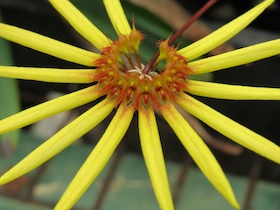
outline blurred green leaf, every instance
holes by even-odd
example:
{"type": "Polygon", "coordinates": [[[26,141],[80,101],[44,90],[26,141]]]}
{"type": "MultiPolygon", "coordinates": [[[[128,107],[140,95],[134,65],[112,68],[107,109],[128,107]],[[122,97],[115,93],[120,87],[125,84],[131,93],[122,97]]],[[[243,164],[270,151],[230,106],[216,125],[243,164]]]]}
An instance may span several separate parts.
{"type": "MultiPolygon", "coordinates": [[[[2,119],[11,115],[20,111],[20,107],[17,80],[5,78],[0,78],[0,119],[2,119]]],[[[16,130],[11,132],[4,134],[0,136],[0,154],[3,153],[3,155],[8,155],[12,153],[12,151],[16,149],[18,143],[20,131],[16,130]]],[[[13,65],[12,55],[9,43],[6,41],[2,39],[0,39],[0,65],[13,65]]],[[[3,23],[2,18],[0,13],[0,21],[3,23]]]]}

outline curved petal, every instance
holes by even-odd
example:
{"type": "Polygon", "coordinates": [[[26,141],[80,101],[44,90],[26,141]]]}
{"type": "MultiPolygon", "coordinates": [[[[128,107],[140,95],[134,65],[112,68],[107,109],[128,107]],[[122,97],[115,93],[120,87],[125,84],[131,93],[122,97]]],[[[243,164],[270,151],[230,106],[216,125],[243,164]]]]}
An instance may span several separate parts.
{"type": "Polygon", "coordinates": [[[174,208],[166,170],[164,159],[157,126],[155,116],[153,109],[145,110],[140,107],[138,113],[139,111],[139,131],[141,143],[141,146],[143,154],[149,174],[155,194],[158,201],[162,210],[173,210],[174,208]]]}
{"type": "Polygon", "coordinates": [[[117,34],[124,34],[122,35],[130,34],[131,30],[131,28],[125,14],[120,2],[120,0],[103,0],[105,6],[110,19],[113,26],[117,34]]]}
{"type": "Polygon", "coordinates": [[[134,113],[135,107],[131,106],[127,107],[125,104],[121,104],[116,114],[109,125],[102,137],[97,144],[83,165],[78,172],[57,204],[55,209],[60,210],[67,210],[71,208],[77,201],[87,189],[99,174],[102,170],[110,158],[126,132],[131,122],[134,113]]]}
{"type": "Polygon", "coordinates": [[[97,48],[102,51],[102,48],[107,47],[111,42],[109,38],[108,38],[94,25],[68,0],[49,0],[50,2],[55,8],[69,23],[73,28],[85,38],[89,41],[97,48]]]}
{"type": "Polygon", "coordinates": [[[213,56],[195,61],[189,63],[188,65],[192,70],[194,74],[201,74],[211,72],[245,64],[249,63],[270,57],[280,54],[280,39],[274,40],[246,47],[229,52],[214,56],[213,56]]]}
{"type": "Polygon", "coordinates": [[[20,112],[4,119],[0,121],[0,134],[1,134],[23,127],[43,119],[61,112],[66,111],[93,101],[101,96],[97,86],[92,86],[57,98],[43,103],[20,112]]]}
{"type": "Polygon", "coordinates": [[[0,177],[0,186],[15,179],[25,174],[39,166],[60,152],[97,125],[106,117],[108,116],[111,111],[115,108],[116,102],[105,99],[78,117],[58,132],[32,152],[11,169],[0,177]]]}
{"type": "Polygon", "coordinates": [[[253,87],[237,85],[220,84],[211,82],[206,82],[190,80],[187,80],[187,92],[195,95],[213,98],[233,100],[280,100],[280,88],[273,88],[257,87],[253,87]]]}
{"type": "Polygon", "coordinates": [[[228,138],[260,155],[277,163],[280,164],[280,147],[275,144],[267,139],[234,121],[211,108],[204,104],[191,97],[186,94],[183,94],[182,97],[177,99],[178,104],[185,110],[199,119],[228,138]]]}
{"type": "Polygon", "coordinates": [[[184,146],[196,163],[197,165],[207,178],[215,187],[234,207],[239,209],[239,206],[237,202],[231,187],[224,173],[216,159],[210,150],[203,141],[198,135],[184,119],[181,115],[175,108],[172,104],[165,106],[161,106],[159,107],[162,114],[165,119],[174,131],[184,146]]]}
{"type": "Polygon", "coordinates": [[[2,77],[19,79],[32,80],[45,82],[68,83],[77,83],[81,84],[86,83],[90,83],[94,81],[93,79],[95,72],[94,70],[75,69],[65,69],[43,68],[22,67],[6,66],[0,66],[0,76],[2,77]]]}
{"type": "Polygon", "coordinates": [[[275,1],[273,0],[266,0],[261,3],[250,10],[244,14],[235,19],[229,23],[218,29],[209,35],[194,43],[178,51],[179,55],[180,54],[189,60],[192,60],[202,55],[207,53],[218,46],[225,42],[234,36],[242,30],[247,26],[255,19],[270,5],[275,1]]]}
{"type": "Polygon", "coordinates": [[[100,55],[68,44],[61,42],[39,34],[30,31],[6,24],[0,23],[0,37],[10,41],[21,45],[50,55],[64,60],[83,65],[88,66],[93,66],[94,61],[100,57],[100,55]]]}

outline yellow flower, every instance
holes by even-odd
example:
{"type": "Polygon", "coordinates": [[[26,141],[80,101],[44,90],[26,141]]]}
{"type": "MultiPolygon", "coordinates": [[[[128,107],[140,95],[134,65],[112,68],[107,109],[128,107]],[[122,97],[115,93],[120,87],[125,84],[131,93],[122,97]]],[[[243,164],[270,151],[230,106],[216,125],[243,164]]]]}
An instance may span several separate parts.
{"type": "Polygon", "coordinates": [[[193,98],[188,93],[195,95],[221,99],[238,100],[280,100],[280,89],[219,84],[188,79],[189,75],[200,74],[216,71],[252,62],[269,57],[280,54],[280,39],[270,41],[236,50],[212,57],[194,60],[228,40],[244,28],[273,3],[273,0],[266,0],[239,17],[202,39],[180,50],[168,45],[168,40],[162,42],[159,46],[160,54],[154,65],[144,71],[145,65],[142,64],[138,50],[143,36],[135,27],[131,27],[127,20],[119,0],[103,0],[108,14],[119,38],[113,42],[107,37],[67,0],[49,0],[55,9],[70,23],[76,31],[100,50],[100,54],[81,49],[29,31],[12,26],[0,23],[0,37],[19,44],[64,60],[84,65],[93,69],[68,69],[32,68],[4,66],[0,66],[0,76],[4,77],[62,83],[93,83],[89,87],[46,102],[23,111],[0,121],[0,134],[26,126],[42,119],[93,101],[105,95],[107,97],[67,125],[36,149],[0,178],[0,184],[5,184],[27,173],[50,159],[97,125],[116,107],[117,112],[102,137],[72,181],[55,208],[60,210],[71,208],[87,189],[99,174],[111,156],[123,137],[129,126],[135,111],[139,112],[139,130],[143,154],[158,203],[163,210],[174,210],[154,110],[159,111],[174,131],[199,168],[220,193],[235,207],[240,208],[229,183],[217,161],[209,149],[188,123],[175,108],[176,104],[214,129],[241,145],[279,164],[280,160],[280,148],[272,142],[237,123],[193,98]],[[163,68],[157,68],[161,60],[166,64],[163,68]]]}

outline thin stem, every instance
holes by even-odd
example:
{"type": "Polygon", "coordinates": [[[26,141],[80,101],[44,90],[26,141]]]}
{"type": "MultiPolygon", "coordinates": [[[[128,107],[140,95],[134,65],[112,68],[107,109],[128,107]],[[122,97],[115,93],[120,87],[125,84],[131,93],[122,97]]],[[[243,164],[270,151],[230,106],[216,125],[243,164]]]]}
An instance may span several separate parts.
{"type": "MultiPolygon", "coordinates": [[[[179,36],[183,34],[185,30],[189,27],[200,17],[211,7],[219,0],[209,0],[205,5],[192,16],[192,18],[187,21],[173,36],[169,39],[168,44],[171,45],[179,36]]],[[[160,54],[159,50],[151,59],[144,68],[142,72],[144,73],[142,74],[147,74],[151,69],[151,68],[157,59],[160,54]]]]}
{"type": "Polygon", "coordinates": [[[187,21],[183,27],[176,32],[169,40],[168,44],[171,45],[179,36],[183,34],[186,29],[188,28],[200,17],[211,7],[219,0],[209,0],[205,5],[192,16],[192,18],[187,21]]]}
{"type": "Polygon", "coordinates": [[[159,50],[146,65],[143,70],[142,73],[144,74],[148,74],[148,73],[155,62],[160,54],[159,50]]]}

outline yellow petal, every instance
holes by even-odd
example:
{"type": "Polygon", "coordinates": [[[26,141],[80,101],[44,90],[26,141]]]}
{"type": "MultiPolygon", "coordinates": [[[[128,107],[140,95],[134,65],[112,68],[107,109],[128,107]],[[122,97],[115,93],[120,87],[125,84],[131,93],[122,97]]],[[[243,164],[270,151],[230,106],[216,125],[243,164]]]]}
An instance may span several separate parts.
{"type": "Polygon", "coordinates": [[[236,100],[280,100],[280,88],[274,88],[254,87],[235,85],[221,84],[210,82],[206,82],[190,80],[187,80],[187,92],[195,95],[213,98],[223,99],[236,100]]]}
{"type": "Polygon", "coordinates": [[[0,66],[0,76],[2,77],[19,79],[32,80],[46,82],[67,83],[89,83],[93,82],[94,70],[74,69],[64,69],[42,68],[20,67],[8,66],[0,66]]]}
{"type": "Polygon", "coordinates": [[[170,210],[174,209],[171,193],[169,185],[168,180],[164,159],[157,126],[155,116],[153,109],[150,109],[147,111],[140,107],[139,110],[139,131],[141,143],[141,146],[143,154],[149,174],[155,194],[160,206],[162,210],[170,210]]]}
{"type": "Polygon", "coordinates": [[[131,28],[125,14],[121,4],[119,0],[103,0],[105,6],[110,19],[113,26],[117,34],[124,34],[122,35],[130,34],[131,30],[131,28]]]}
{"type": "Polygon", "coordinates": [[[210,150],[203,141],[198,135],[175,108],[171,103],[167,106],[160,106],[160,110],[163,116],[168,123],[174,131],[184,146],[196,163],[197,165],[207,178],[215,187],[235,208],[239,208],[239,206],[229,183],[224,173],[216,159],[210,150]]]}
{"type": "Polygon", "coordinates": [[[61,210],[67,210],[71,208],[84,193],[99,174],[102,170],[110,158],[126,132],[131,122],[134,113],[135,107],[133,106],[125,107],[127,105],[121,104],[116,114],[109,125],[102,137],[97,144],[85,162],[76,175],[58,203],[54,209],[61,210]]]}
{"type": "Polygon", "coordinates": [[[25,174],[39,166],[60,152],[97,125],[111,112],[116,105],[114,101],[110,101],[106,99],[101,102],[90,109],[81,115],[62,129],[32,152],[11,169],[3,175],[0,179],[0,186],[15,179],[25,174]]]}
{"type": "Polygon", "coordinates": [[[210,51],[228,40],[238,33],[252,22],[257,17],[270,5],[275,1],[273,0],[266,0],[261,3],[250,10],[244,14],[240,16],[224,26],[218,29],[209,35],[194,43],[178,51],[178,53],[182,55],[188,59],[188,60],[192,60],[210,51]]]}
{"type": "Polygon", "coordinates": [[[6,24],[0,23],[0,37],[10,41],[21,45],[50,55],[64,60],[83,65],[88,66],[93,66],[93,62],[100,57],[100,55],[68,44],[61,42],[39,34],[30,31],[6,24]]]}
{"type": "Polygon", "coordinates": [[[239,144],[253,151],[258,154],[279,164],[280,164],[280,147],[275,144],[267,139],[245,127],[216,111],[184,93],[181,98],[177,100],[178,104],[185,110],[205,123],[225,136],[239,144]]]}
{"type": "Polygon", "coordinates": [[[97,48],[100,50],[105,47],[106,47],[111,44],[109,43],[111,42],[109,38],[108,38],[94,25],[69,1],[67,0],[49,0],[50,2],[55,8],[71,25],[71,26],[85,38],[89,41],[97,48]]]}
{"type": "Polygon", "coordinates": [[[28,125],[43,119],[61,112],[69,110],[87,103],[93,101],[101,96],[97,87],[98,86],[92,86],[79,91],[74,92],[49,101],[43,103],[20,112],[4,119],[0,121],[0,134],[8,132],[28,125]]]}
{"type": "Polygon", "coordinates": [[[188,66],[193,70],[193,74],[201,74],[215,71],[224,69],[249,63],[256,61],[276,55],[280,54],[280,39],[274,40],[258,44],[243,48],[229,52],[214,56],[202,59],[196,61],[190,62],[188,66]]]}

